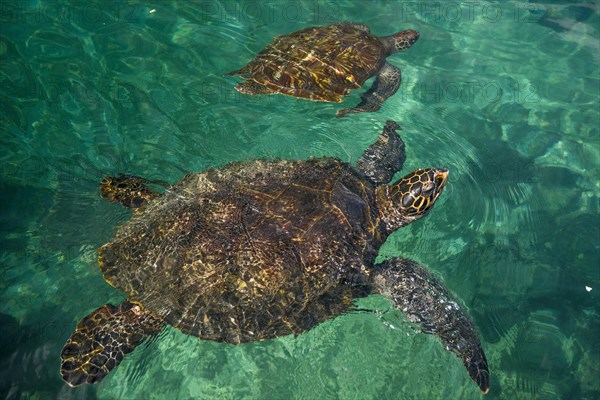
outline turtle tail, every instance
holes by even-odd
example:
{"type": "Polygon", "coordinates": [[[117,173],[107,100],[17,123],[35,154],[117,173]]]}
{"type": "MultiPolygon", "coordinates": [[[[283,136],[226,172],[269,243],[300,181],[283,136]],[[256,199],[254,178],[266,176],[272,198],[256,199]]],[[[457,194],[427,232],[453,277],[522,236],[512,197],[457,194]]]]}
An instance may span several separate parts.
{"type": "Polygon", "coordinates": [[[84,384],[98,383],[114,368],[120,363],[124,356],[132,351],[150,335],[158,333],[164,328],[164,322],[144,310],[138,305],[125,301],[117,306],[110,304],[104,305],[82,319],[77,326],[75,331],[67,341],[61,352],[61,375],[63,380],[72,387],[84,384]]]}

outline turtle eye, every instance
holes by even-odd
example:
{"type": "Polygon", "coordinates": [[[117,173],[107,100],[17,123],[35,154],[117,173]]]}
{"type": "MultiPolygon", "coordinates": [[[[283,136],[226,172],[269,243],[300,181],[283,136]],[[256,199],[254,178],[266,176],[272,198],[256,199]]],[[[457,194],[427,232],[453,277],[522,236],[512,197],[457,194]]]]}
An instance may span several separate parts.
{"type": "Polygon", "coordinates": [[[434,191],[436,186],[437,185],[430,181],[427,181],[423,186],[422,191],[422,195],[426,197],[428,197],[432,195],[434,191]]]}

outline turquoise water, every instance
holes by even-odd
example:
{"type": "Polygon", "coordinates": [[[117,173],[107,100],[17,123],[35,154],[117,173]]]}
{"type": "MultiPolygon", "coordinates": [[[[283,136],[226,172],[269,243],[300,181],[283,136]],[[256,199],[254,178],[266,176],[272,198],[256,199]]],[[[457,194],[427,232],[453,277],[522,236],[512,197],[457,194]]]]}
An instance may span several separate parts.
{"type": "MultiPolygon", "coordinates": [[[[147,346],[141,346],[99,385],[71,389],[59,377],[59,351],[81,317],[103,304],[120,302],[125,295],[105,283],[96,264],[96,251],[128,217],[128,212],[99,198],[98,183],[103,176],[123,172],[175,182],[187,172],[259,156],[298,158],[328,155],[352,162],[373,142],[387,118],[400,122],[408,154],[405,170],[432,165],[451,169],[450,183],[430,216],[394,234],[381,251],[381,257],[402,255],[417,260],[437,272],[470,309],[481,335],[492,373],[490,399],[600,399],[600,227],[599,208],[600,142],[599,11],[596,2],[489,2],[279,1],[267,2],[199,1],[149,2],[109,0],[90,2],[2,1],[0,10],[1,166],[0,394],[7,399],[239,399],[470,399],[482,397],[457,358],[445,351],[435,337],[414,333],[385,299],[374,295],[358,303],[384,313],[353,313],[331,320],[300,336],[238,346],[201,341],[169,328],[147,346]],[[406,28],[418,29],[422,36],[411,49],[388,59],[403,70],[402,88],[378,112],[334,119],[338,104],[317,103],[281,96],[246,97],[232,90],[238,79],[222,75],[243,65],[275,35],[343,20],[366,22],[376,34],[387,35],[406,28]]],[[[346,99],[346,106],[357,104],[361,89],[346,99]]]]}

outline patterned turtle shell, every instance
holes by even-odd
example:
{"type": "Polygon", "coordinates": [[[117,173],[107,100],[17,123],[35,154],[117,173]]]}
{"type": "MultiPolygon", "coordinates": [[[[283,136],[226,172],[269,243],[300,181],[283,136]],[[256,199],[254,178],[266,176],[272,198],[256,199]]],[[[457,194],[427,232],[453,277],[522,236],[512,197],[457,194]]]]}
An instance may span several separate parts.
{"type": "Polygon", "coordinates": [[[334,159],[327,158],[304,161],[251,161],[189,175],[154,201],[119,230],[115,238],[100,249],[100,265],[107,281],[127,293],[132,302],[141,304],[148,310],[184,332],[201,338],[236,343],[270,338],[305,331],[320,322],[349,309],[356,288],[338,282],[354,268],[357,274],[366,274],[361,267],[374,261],[376,251],[370,244],[379,232],[376,228],[378,215],[368,206],[374,202],[375,185],[349,165],[334,159]],[[338,199],[341,188],[349,188],[360,196],[356,201],[361,206],[349,212],[338,199]]]}
{"type": "Polygon", "coordinates": [[[251,75],[254,81],[273,91],[307,99],[334,102],[341,102],[343,97],[349,94],[350,90],[360,87],[383,66],[387,55],[381,40],[372,34],[348,24],[337,24],[328,26],[307,28],[290,34],[278,36],[245,67],[243,74],[251,75]]]}

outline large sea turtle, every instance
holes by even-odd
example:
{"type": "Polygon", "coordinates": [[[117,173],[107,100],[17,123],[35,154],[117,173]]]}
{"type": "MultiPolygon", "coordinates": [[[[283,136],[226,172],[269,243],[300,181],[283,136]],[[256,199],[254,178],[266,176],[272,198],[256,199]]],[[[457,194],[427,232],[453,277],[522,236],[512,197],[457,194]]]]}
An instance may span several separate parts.
{"type": "Polygon", "coordinates": [[[220,168],[188,175],[159,195],[142,178],[124,175],[104,179],[101,184],[102,196],[134,209],[132,220],[121,226],[113,239],[99,249],[99,264],[106,280],[127,294],[127,300],[116,306],[107,304],[94,311],[80,322],[61,352],[61,376],[71,386],[99,382],[148,336],[159,333],[167,323],[187,334],[204,339],[238,344],[305,332],[324,320],[352,311],[354,299],[374,293],[386,295],[421,331],[439,336],[445,348],[457,354],[482,391],[487,393],[489,386],[488,366],[474,326],[467,314],[438,279],[416,262],[401,258],[392,258],[376,265],[377,251],[392,232],[426,215],[440,195],[447,181],[448,170],[435,168],[419,169],[390,184],[393,175],[402,168],[405,158],[403,141],[396,132],[400,126],[389,120],[378,138],[364,153],[355,167],[334,158],[317,158],[306,160],[257,160],[232,163],[220,168]]]}
{"type": "Polygon", "coordinates": [[[394,94],[399,87],[401,80],[400,69],[387,62],[386,58],[391,54],[410,48],[420,36],[417,31],[407,30],[388,36],[378,37],[370,33],[369,27],[360,23],[341,22],[333,25],[307,28],[288,34],[278,36],[251,61],[241,69],[229,73],[226,75],[241,75],[246,80],[235,87],[239,92],[247,94],[273,94],[280,93],[317,101],[340,102],[352,89],[361,87],[367,79],[377,76],[371,88],[361,96],[361,102],[355,107],[338,111],[338,118],[353,113],[377,111],[385,100],[394,94]]]}

